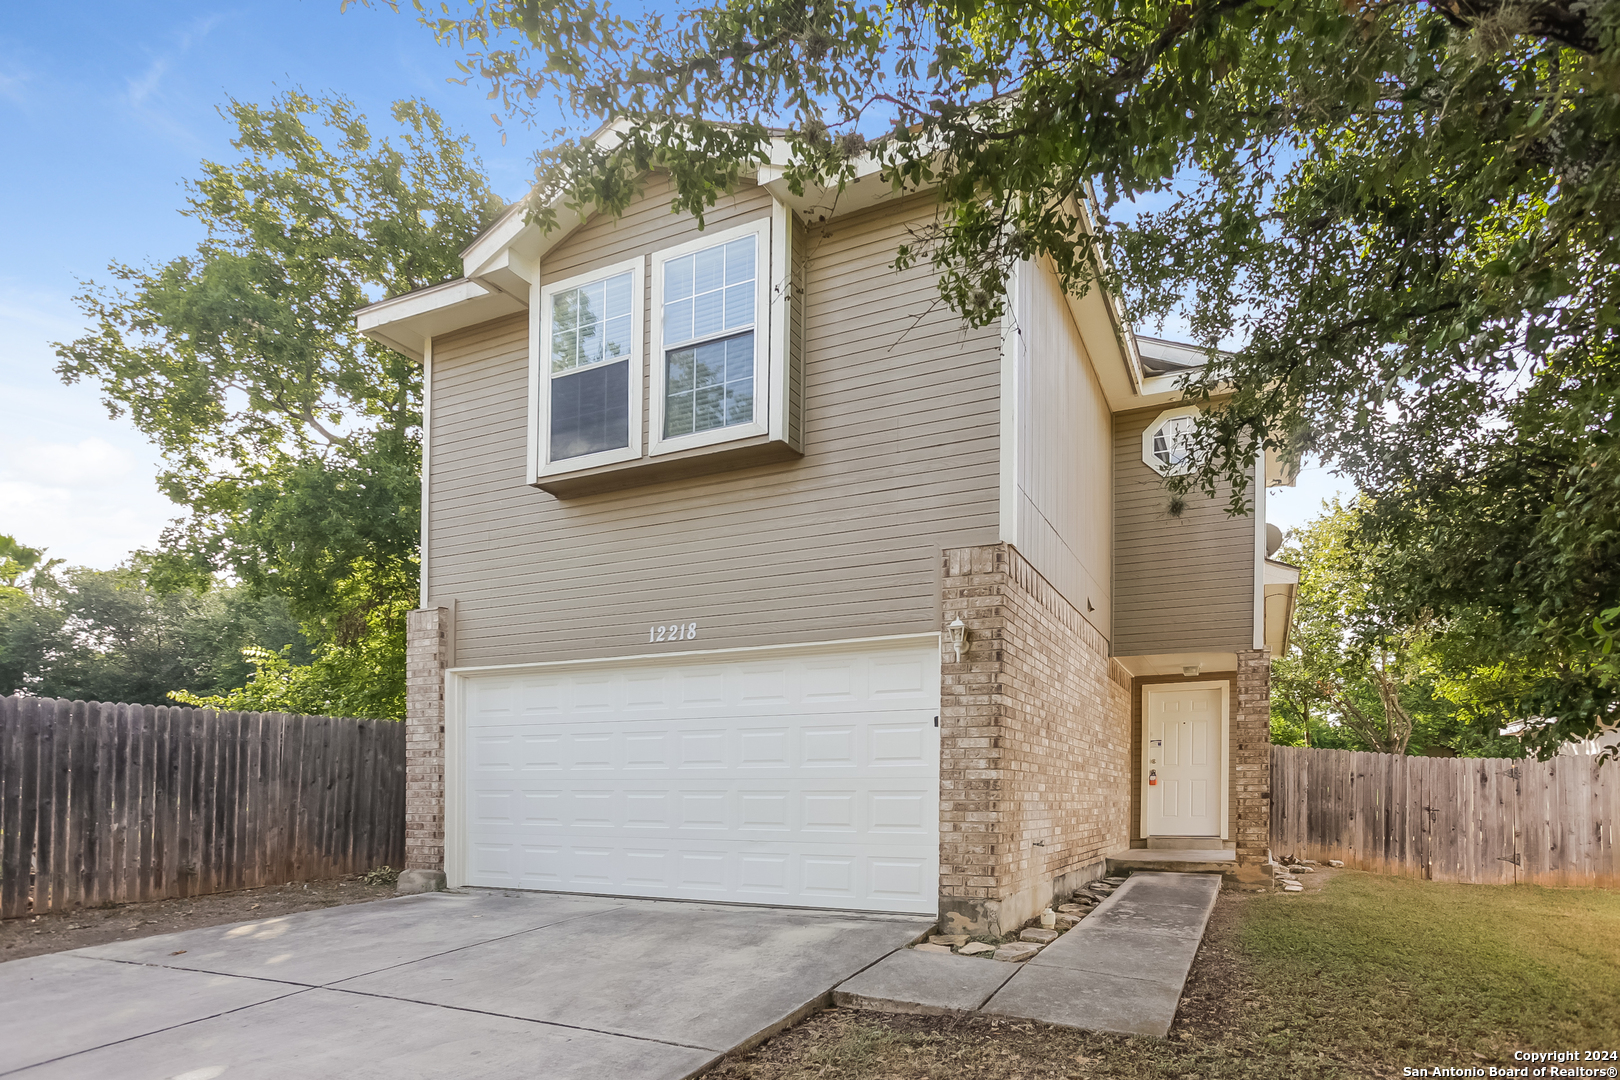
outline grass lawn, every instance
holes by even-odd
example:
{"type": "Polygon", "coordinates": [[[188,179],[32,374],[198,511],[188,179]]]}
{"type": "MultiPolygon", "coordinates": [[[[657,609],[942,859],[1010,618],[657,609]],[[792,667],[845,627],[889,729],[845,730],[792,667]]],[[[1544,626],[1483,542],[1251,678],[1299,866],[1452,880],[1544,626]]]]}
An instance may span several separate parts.
{"type": "MultiPolygon", "coordinates": [[[[1452,885],[1342,871],[1317,875],[1304,895],[1222,893],[1168,1041],[1099,1036],[1034,1024],[901,1016],[846,1010],[825,1012],[710,1074],[725,1080],[807,1080],[812,1077],[888,1080],[1033,1080],[1046,1077],[1401,1077],[1403,1068],[1511,1066],[1515,1050],[1620,1050],[1620,892],[1452,885]]],[[[1607,1070],[1615,1061],[1587,1063],[1607,1070]]]]}

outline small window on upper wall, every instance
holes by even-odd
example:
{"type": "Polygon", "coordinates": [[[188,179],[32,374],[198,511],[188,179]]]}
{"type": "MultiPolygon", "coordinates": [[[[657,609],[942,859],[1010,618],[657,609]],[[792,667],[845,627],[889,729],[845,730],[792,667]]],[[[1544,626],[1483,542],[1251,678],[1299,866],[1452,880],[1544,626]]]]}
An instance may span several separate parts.
{"type": "Polygon", "coordinates": [[[1190,468],[1188,440],[1196,424],[1199,411],[1197,407],[1187,406],[1166,411],[1155,418],[1143,432],[1143,462],[1161,475],[1177,475],[1190,468]]]}
{"type": "Polygon", "coordinates": [[[641,456],[640,408],[642,373],[642,262],[637,260],[543,287],[541,299],[542,374],[540,392],[542,474],[584,468],[641,456]]]}
{"type": "Polygon", "coordinates": [[[767,378],[766,285],[768,222],[761,222],[700,239],[654,257],[655,342],[651,425],[652,453],[668,452],[766,433],[763,411],[767,378]]]}

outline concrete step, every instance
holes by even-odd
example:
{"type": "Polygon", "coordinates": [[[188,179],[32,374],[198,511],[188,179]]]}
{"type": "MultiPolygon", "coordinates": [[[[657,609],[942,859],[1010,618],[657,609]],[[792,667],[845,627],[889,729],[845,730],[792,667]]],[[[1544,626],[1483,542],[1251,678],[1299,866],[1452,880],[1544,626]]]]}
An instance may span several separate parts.
{"type": "Polygon", "coordinates": [[[1107,874],[1114,875],[1138,872],[1215,873],[1233,876],[1237,869],[1236,852],[1224,849],[1190,850],[1164,850],[1130,849],[1109,854],[1106,859],[1107,874]]]}

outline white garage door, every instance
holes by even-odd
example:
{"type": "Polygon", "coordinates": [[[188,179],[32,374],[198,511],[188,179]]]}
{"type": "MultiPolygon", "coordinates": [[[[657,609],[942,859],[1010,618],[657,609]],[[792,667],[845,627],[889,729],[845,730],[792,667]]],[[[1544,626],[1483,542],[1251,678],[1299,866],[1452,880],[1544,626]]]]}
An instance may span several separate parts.
{"type": "Polygon", "coordinates": [[[465,764],[461,824],[464,852],[451,854],[467,885],[747,902],[931,914],[938,908],[938,647],[913,641],[825,649],[804,648],[619,663],[562,664],[471,675],[460,680],[465,764]]]}

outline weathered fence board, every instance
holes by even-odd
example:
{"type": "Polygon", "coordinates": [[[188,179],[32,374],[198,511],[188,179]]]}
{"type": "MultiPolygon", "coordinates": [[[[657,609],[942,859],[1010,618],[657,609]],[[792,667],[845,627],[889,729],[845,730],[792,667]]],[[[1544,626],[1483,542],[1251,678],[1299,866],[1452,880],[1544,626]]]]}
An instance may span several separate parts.
{"type": "Polygon", "coordinates": [[[199,894],[352,873],[404,862],[404,726],[394,722],[67,701],[0,696],[0,918],[93,905],[199,894]]]}
{"type": "Polygon", "coordinates": [[[1507,759],[1427,758],[1308,748],[1272,747],[1272,847],[1277,853],[1343,861],[1348,866],[1389,874],[1472,883],[1620,887],[1620,859],[1615,850],[1615,830],[1620,824],[1620,762],[1601,767],[1594,757],[1566,756],[1544,762],[1507,759]]]}

